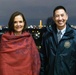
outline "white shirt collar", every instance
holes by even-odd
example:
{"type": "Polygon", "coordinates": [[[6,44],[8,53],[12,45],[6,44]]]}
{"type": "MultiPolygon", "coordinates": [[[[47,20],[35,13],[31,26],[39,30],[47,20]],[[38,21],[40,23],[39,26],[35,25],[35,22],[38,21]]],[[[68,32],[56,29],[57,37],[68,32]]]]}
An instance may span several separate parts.
{"type": "MultiPolygon", "coordinates": [[[[62,34],[64,34],[66,30],[66,26],[65,28],[61,30],[62,34]]],[[[57,31],[59,32],[60,31],[57,27],[57,31]]]]}
{"type": "MultiPolygon", "coordinates": [[[[61,30],[61,34],[62,32],[61,36],[61,38],[64,34],[66,30],[66,26],[65,28],[61,30]]],[[[57,27],[57,31],[59,32],[60,31],[57,27]]],[[[57,35],[58,35],[58,34],[57,33],[57,35]]]]}

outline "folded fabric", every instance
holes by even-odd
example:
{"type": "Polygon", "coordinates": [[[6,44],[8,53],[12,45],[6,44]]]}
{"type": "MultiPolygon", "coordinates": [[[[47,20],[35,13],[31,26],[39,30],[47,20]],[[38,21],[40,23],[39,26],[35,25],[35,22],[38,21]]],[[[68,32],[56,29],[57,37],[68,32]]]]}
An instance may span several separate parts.
{"type": "Polygon", "coordinates": [[[36,46],[34,41],[30,33],[26,32],[25,32],[19,36],[15,36],[13,32],[11,34],[8,32],[4,34],[3,34],[1,38],[0,49],[0,75],[39,75],[40,67],[40,60],[39,53],[36,46]]]}

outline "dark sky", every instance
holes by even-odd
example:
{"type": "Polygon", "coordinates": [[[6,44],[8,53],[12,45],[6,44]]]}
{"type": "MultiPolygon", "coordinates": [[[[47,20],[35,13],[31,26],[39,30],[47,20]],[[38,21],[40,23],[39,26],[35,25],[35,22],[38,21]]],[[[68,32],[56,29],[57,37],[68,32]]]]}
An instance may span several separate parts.
{"type": "Polygon", "coordinates": [[[57,6],[59,5],[63,5],[67,10],[69,16],[69,20],[67,21],[71,24],[74,24],[75,26],[76,22],[76,0],[0,0],[0,25],[7,25],[10,17],[13,12],[18,11],[22,12],[24,14],[28,24],[36,24],[36,20],[38,23],[40,19],[45,20],[45,22],[47,18],[51,16],[52,16],[53,9],[57,6]]]}

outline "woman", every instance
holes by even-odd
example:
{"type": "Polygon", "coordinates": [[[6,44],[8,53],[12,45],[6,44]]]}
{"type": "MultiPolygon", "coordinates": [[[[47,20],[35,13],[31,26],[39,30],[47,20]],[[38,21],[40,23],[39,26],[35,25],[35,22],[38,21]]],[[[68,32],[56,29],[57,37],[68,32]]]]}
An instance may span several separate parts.
{"type": "Polygon", "coordinates": [[[39,75],[40,65],[40,59],[38,51],[34,41],[30,33],[29,33],[25,31],[26,25],[26,21],[23,14],[19,12],[14,12],[16,13],[13,13],[9,21],[8,26],[8,32],[4,33],[1,38],[0,57],[0,75],[39,75]]]}

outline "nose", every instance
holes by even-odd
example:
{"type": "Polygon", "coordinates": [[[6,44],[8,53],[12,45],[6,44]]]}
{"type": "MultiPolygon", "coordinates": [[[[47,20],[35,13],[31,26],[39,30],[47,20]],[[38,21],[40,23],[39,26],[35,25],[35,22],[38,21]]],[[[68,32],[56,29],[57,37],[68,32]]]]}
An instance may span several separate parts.
{"type": "Polygon", "coordinates": [[[62,16],[59,16],[59,20],[62,20],[62,16]]]}
{"type": "Polygon", "coordinates": [[[17,26],[18,25],[21,23],[17,22],[17,26]]]}

